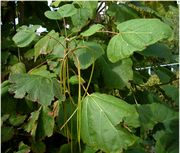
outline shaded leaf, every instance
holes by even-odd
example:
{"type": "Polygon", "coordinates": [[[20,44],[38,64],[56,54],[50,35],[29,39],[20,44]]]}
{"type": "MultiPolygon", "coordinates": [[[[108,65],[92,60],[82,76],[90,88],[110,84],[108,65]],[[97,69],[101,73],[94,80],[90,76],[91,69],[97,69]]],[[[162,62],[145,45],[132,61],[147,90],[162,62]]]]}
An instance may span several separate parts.
{"type": "Polygon", "coordinates": [[[93,25],[87,30],[81,33],[82,36],[90,36],[94,34],[104,27],[103,25],[99,24],[95,24],[93,25]]]}
{"type": "Polygon", "coordinates": [[[103,82],[105,86],[105,87],[110,88],[115,88],[120,89],[127,85],[128,85],[129,80],[131,80],[133,79],[132,62],[130,58],[124,59],[118,62],[114,63],[109,62],[109,61],[102,57],[98,61],[98,70],[101,69],[102,76],[103,82]]]}
{"type": "Polygon", "coordinates": [[[59,20],[63,18],[62,17],[59,12],[55,11],[47,11],[43,14],[49,19],[55,20],[59,20]]]}
{"type": "Polygon", "coordinates": [[[85,98],[82,103],[81,128],[81,132],[82,140],[90,146],[96,149],[100,149],[106,152],[112,152],[121,151],[134,143],[136,140],[135,136],[126,130],[121,124],[122,123],[126,124],[127,126],[138,127],[139,125],[139,121],[138,119],[139,117],[134,106],[129,104],[122,100],[109,95],[97,93],[93,93],[85,98]]]}
{"type": "Polygon", "coordinates": [[[12,38],[15,43],[18,47],[25,47],[31,43],[36,37],[35,29],[36,30],[41,26],[37,25],[35,25],[31,27],[23,26],[16,31],[18,31],[14,36],[13,38],[12,38]]]}
{"type": "Polygon", "coordinates": [[[54,124],[55,124],[53,116],[52,116],[49,108],[47,107],[42,107],[39,117],[38,122],[36,134],[37,139],[38,138],[43,138],[47,136],[49,137],[53,134],[54,124]]]}
{"type": "MultiPolygon", "coordinates": [[[[90,65],[94,63],[96,59],[100,57],[100,56],[104,54],[104,50],[103,49],[100,45],[95,42],[84,42],[86,41],[79,43],[78,48],[75,52],[74,52],[78,59],[80,63],[80,68],[83,69],[87,69],[90,65]]],[[[77,68],[78,66],[77,59],[74,57],[73,57],[75,65],[76,65],[77,68]]]]}
{"type": "Polygon", "coordinates": [[[1,141],[2,143],[5,142],[9,141],[11,138],[12,140],[12,138],[14,135],[14,131],[13,127],[6,126],[2,126],[1,129],[1,141]]]}
{"type": "Polygon", "coordinates": [[[53,29],[52,31],[50,31],[47,35],[42,38],[35,44],[34,49],[35,60],[34,58],[35,62],[37,58],[40,54],[47,54],[53,51],[54,46],[58,43],[59,35],[60,34],[56,33],[53,29]]]}
{"type": "Polygon", "coordinates": [[[14,126],[18,126],[24,122],[27,116],[25,115],[16,115],[14,114],[10,116],[9,120],[10,124],[14,126]]]}
{"type": "Polygon", "coordinates": [[[124,58],[126,58],[133,54],[134,51],[140,51],[144,50],[147,46],[153,44],[162,39],[170,38],[172,35],[172,31],[170,27],[166,24],[162,22],[158,19],[133,19],[119,24],[117,27],[120,33],[114,36],[110,41],[107,48],[107,55],[109,59],[111,62],[115,62],[124,58]]]}
{"type": "Polygon", "coordinates": [[[44,143],[39,141],[36,141],[32,143],[31,148],[33,152],[34,153],[45,153],[46,149],[46,147],[44,143]]]}
{"type": "Polygon", "coordinates": [[[147,104],[138,106],[137,109],[138,112],[140,117],[140,120],[143,130],[149,131],[147,130],[152,130],[155,125],[159,123],[163,123],[166,126],[168,126],[169,122],[174,119],[178,117],[178,113],[174,111],[168,107],[162,104],[157,103],[153,103],[151,104],[147,104]]]}
{"type": "MultiPolygon", "coordinates": [[[[75,76],[71,76],[69,79],[69,83],[73,85],[78,84],[79,84],[78,76],[74,75],[75,76]]],[[[82,77],[80,78],[81,82],[80,80],[81,84],[85,83],[84,79],[82,77]]]]}

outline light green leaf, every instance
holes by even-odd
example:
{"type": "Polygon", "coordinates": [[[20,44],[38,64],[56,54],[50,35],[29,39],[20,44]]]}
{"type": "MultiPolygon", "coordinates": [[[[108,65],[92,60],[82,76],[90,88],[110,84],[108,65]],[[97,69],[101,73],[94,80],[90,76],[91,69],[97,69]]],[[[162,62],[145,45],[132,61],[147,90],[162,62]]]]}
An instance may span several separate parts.
{"type": "Polygon", "coordinates": [[[102,57],[97,61],[98,67],[98,71],[101,71],[102,77],[102,79],[104,87],[111,88],[121,89],[122,88],[128,85],[129,81],[132,80],[133,80],[133,73],[132,66],[132,62],[130,58],[124,59],[118,62],[114,63],[109,62],[108,60],[103,57],[102,57]]]}
{"type": "Polygon", "coordinates": [[[25,73],[26,73],[26,69],[24,63],[20,62],[16,64],[14,64],[14,65],[10,67],[11,74],[25,73]]]}
{"type": "Polygon", "coordinates": [[[58,81],[54,78],[49,78],[38,75],[22,74],[15,74],[10,76],[9,80],[12,84],[10,87],[9,91],[13,93],[15,93],[15,98],[22,98],[26,97],[28,99],[32,101],[36,101],[40,103],[42,105],[50,105],[55,96],[59,99],[61,91],[60,93],[59,85],[58,81]],[[57,94],[58,92],[58,96],[57,94]]]}
{"type": "Polygon", "coordinates": [[[55,11],[47,11],[43,14],[49,19],[55,20],[59,20],[63,18],[62,17],[59,12],[55,11]]]}
{"type": "Polygon", "coordinates": [[[31,151],[29,146],[25,144],[21,141],[19,145],[19,150],[16,152],[14,153],[29,153],[31,151]]]}
{"type": "Polygon", "coordinates": [[[59,5],[62,1],[63,0],[56,0],[50,4],[52,5],[50,6],[58,7],[59,5]]]}
{"type": "Polygon", "coordinates": [[[128,131],[128,130],[123,127],[123,124],[126,124],[126,126],[137,127],[139,126],[139,117],[134,105],[131,105],[122,100],[117,98],[110,95],[102,94],[98,93],[94,93],[90,95],[89,95],[84,99],[82,103],[81,128],[81,132],[82,140],[90,146],[94,148],[103,150],[105,152],[115,152],[119,151],[120,152],[124,149],[133,144],[136,140],[135,136],[129,132],[128,131]]]}
{"type": "Polygon", "coordinates": [[[14,137],[14,132],[15,132],[12,126],[11,127],[7,126],[2,126],[1,129],[1,140],[2,144],[4,142],[10,141],[8,140],[12,139],[13,135],[14,137]]]}
{"type": "Polygon", "coordinates": [[[169,122],[174,119],[178,117],[178,113],[176,112],[164,105],[159,103],[153,103],[151,104],[147,104],[138,106],[137,109],[138,112],[140,117],[140,120],[143,130],[149,131],[147,130],[152,130],[155,125],[159,123],[163,123],[168,126],[169,122]]]}
{"type": "Polygon", "coordinates": [[[77,9],[75,8],[73,4],[66,4],[62,6],[58,9],[57,13],[58,12],[62,17],[69,17],[77,13],[77,9]]]}
{"type": "MultiPolygon", "coordinates": [[[[78,59],[80,63],[80,68],[83,69],[87,69],[90,65],[94,63],[96,59],[97,59],[102,55],[104,54],[104,50],[103,49],[100,45],[95,42],[87,42],[83,41],[85,42],[80,42],[78,46],[77,45],[78,49],[74,52],[78,59]]],[[[75,65],[76,65],[77,68],[78,66],[77,59],[74,57],[73,57],[75,65]]]]}
{"type": "Polygon", "coordinates": [[[54,123],[54,118],[51,114],[50,109],[48,107],[44,107],[44,105],[41,110],[41,112],[39,116],[38,124],[36,133],[36,137],[39,138],[44,138],[46,136],[50,137],[53,133],[54,126],[55,122],[54,123]]]}
{"type": "Polygon", "coordinates": [[[102,24],[95,24],[93,25],[87,30],[81,33],[82,36],[90,36],[94,34],[105,26],[101,25],[102,24]]]}
{"type": "Polygon", "coordinates": [[[16,115],[14,114],[10,116],[9,120],[10,124],[14,126],[18,126],[24,122],[26,118],[26,115],[16,115]]]}
{"type": "Polygon", "coordinates": [[[54,46],[58,43],[59,35],[60,34],[56,33],[53,29],[52,31],[50,31],[47,35],[42,38],[36,43],[34,47],[35,51],[34,53],[35,55],[35,62],[37,58],[40,54],[47,54],[53,51],[54,46]]]}
{"type": "Polygon", "coordinates": [[[144,50],[147,46],[155,43],[160,40],[165,39],[172,37],[172,29],[166,24],[162,22],[158,19],[134,19],[121,23],[117,26],[118,31],[119,29],[119,34],[115,35],[110,41],[107,48],[107,55],[110,61],[113,62],[117,62],[117,61],[128,57],[133,54],[134,51],[140,51],[144,50]]]}
{"type": "MultiPolygon", "coordinates": [[[[79,84],[78,76],[74,75],[75,76],[71,76],[69,79],[69,83],[73,85],[78,84],[79,84]]],[[[81,84],[85,83],[84,79],[82,77],[80,78],[81,82],[80,80],[81,84]]]]}
{"type": "Polygon", "coordinates": [[[12,38],[15,43],[18,47],[25,47],[29,45],[36,37],[35,29],[36,30],[41,26],[37,25],[35,25],[31,27],[24,26],[20,28],[19,29],[17,33],[12,37],[14,38],[12,38]]]}

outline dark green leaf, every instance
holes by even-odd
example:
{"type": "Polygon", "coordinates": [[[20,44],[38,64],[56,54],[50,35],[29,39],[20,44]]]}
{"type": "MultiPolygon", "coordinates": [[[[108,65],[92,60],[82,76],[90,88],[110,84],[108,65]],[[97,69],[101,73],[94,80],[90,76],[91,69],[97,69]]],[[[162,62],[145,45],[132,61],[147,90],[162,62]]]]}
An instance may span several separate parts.
{"type": "Polygon", "coordinates": [[[19,150],[16,152],[14,153],[29,153],[31,151],[29,146],[25,144],[22,142],[20,142],[19,146],[19,150]]]}
{"type": "Polygon", "coordinates": [[[168,126],[169,122],[174,119],[178,117],[178,113],[174,111],[166,106],[162,104],[157,103],[153,103],[151,104],[139,105],[141,106],[137,107],[138,113],[139,111],[140,120],[143,130],[149,131],[147,130],[152,130],[155,125],[159,123],[163,123],[168,126]]]}
{"type": "Polygon", "coordinates": [[[172,31],[170,27],[166,24],[157,19],[133,19],[122,23],[117,26],[118,31],[119,29],[119,34],[118,34],[111,39],[108,45],[107,50],[107,55],[109,59],[111,62],[115,62],[124,58],[126,58],[133,54],[134,51],[140,51],[144,50],[147,46],[153,44],[162,39],[166,39],[171,37],[172,35],[172,31]]]}
{"type": "MultiPolygon", "coordinates": [[[[100,56],[104,54],[104,51],[102,47],[98,44],[94,42],[88,42],[82,41],[84,42],[79,43],[78,48],[74,53],[75,53],[75,55],[78,59],[80,63],[80,68],[82,69],[86,69],[95,62],[95,60],[99,58],[100,56]]],[[[75,65],[76,65],[77,68],[78,66],[78,62],[76,58],[74,57],[73,57],[75,65]]]]}
{"type": "Polygon", "coordinates": [[[93,93],[85,98],[82,103],[81,128],[81,134],[83,141],[94,148],[104,150],[102,151],[109,152],[114,152],[121,151],[131,145],[136,141],[136,139],[133,134],[129,133],[127,129],[126,129],[121,125],[120,124],[124,122],[127,126],[138,127],[139,125],[139,117],[134,106],[129,104],[122,100],[109,95],[97,93],[93,93]]]}
{"type": "Polygon", "coordinates": [[[2,126],[1,129],[1,141],[2,143],[5,142],[9,141],[11,138],[12,140],[12,138],[14,135],[14,131],[13,127],[6,126],[2,126]]]}
{"type": "Polygon", "coordinates": [[[31,146],[31,148],[33,152],[34,153],[45,153],[46,149],[46,147],[44,143],[39,141],[35,141],[37,142],[33,142],[31,146]]]}
{"type": "Polygon", "coordinates": [[[98,69],[102,69],[102,77],[104,85],[109,88],[115,88],[120,89],[127,85],[128,85],[129,80],[132,80],[133,78],[132,63],[131,59],[127,58],[115,63],[112,63],[107,60],[106,61],[103,57],[98,60],[98,69]]]}

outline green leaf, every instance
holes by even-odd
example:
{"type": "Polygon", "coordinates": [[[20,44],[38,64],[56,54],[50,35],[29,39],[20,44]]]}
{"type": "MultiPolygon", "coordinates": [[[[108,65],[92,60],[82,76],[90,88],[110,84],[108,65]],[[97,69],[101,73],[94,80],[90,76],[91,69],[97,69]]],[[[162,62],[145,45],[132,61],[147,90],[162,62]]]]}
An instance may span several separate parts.
{"type": "MultiPolygon", "coordinates": [[[[80,42],[78,46],[77,45],[78,49],[74,51],[75,55],[78,59],[80,63],[80,68],[82,69],[86,69],[95,62],[95,60],[99,58],[100,56],[104,54],[104,50],[103,49],[100,45],[95,42],[88,42],[82,41],[84,42],[80,42]]],[[[77,66],[75,67],[78,67],[78,63],[76,58],[74,57],[73,57],[75,65],[77,66]]]]}
{"type": "Polygon", "coordinates": [[[16,152],[14,153],[29,153],[31,151],[29,146],[25,144],[21,141],[19,145],[19,150],[16,152]]]}
{"type": "Polygon", "coordinates": [[[110,95],[102,94],[98,93],[94,93],[90,95],[89,95],[84,99],[82,103],[81,124],[81,132],[82,140],[90,146],[94,148],[103,150],[105,152],[114,152],[121,151],[134,143],[136,140],[135,136],[129,132],[128,131],[128,130],[123,127],[123,124],[126,124],[127,126],[138,127],[139,125],[139,117],[137,112],[136,111],[135,106],[129,104],[122,100],[117,98],[110,95]]]}
{"type": "Polygon", "coordinates": [[[75,8],[73,4],[66,4],[62,6],[58,9],[57,13],[58,12],[62,17],[70,17],[77,13],[77,9],[75,8]]]}
{"type": "Polygon", "coordinates": [[[73,31],[77,32],[81,30],[88,22],[88,17],[89,19],[90,15],[87,9],[85,8],[79,8],[81,9],[77,9],[77,13],[72,16],[71,19],[74,26],[74,27],[73,31]]]}
{"type": "Polygon", "coordinates": [[[37,25],[35,25],[31,27],[23,26],[17,30],[18,32],[12,37],[14,38],[12,38],[15,43],[18,47],[25,47],[29,45],[36,37],[35,29],[36,30],[41,26],[37,25]]]}
{"type": "Polygon", "coordinates": [[[36,43],[34,47],[35,60],[36,62],[37,57],[41,54],[47,54],[53,51],[54,46],[58,43],[59,35],[60,34],[56,33],[53,29],[52,31],[50,31],[47,35],[42,38],[36,43]]]}
{"type": "Polygon", "coordinates": [[[125,86],[128,85],[129,81],[133,79],[132,62],[130,58],[124,59],[118,62],[114,63],[109,62],[109,61],[102,57],[97,61],[98,67],[97,66],[98,71],[101,70],[102,77],[103,83],[106,86],[104,87],[111,88],[121,89],[125,86]]]}
{"type": "Polygon", "coordinates": [[[10,124],[14,126],[18,126],[24,122],[27,116],[25,115],[16,115],[14,114],[10,116],[9,120],[10,124]]]}
{"type": "Polygon", "coordinates": [[[26,130],[29,134],[29,131],[34,138],[35,136],[37,127],[39,115],[40,113],[40,108],[39,110],[32,112],[27,124],[24,126],[25,132],[26,130]]]}
{"type": "Polygon", "coordinates": [[[39,138],[44,138],[46,136],[50,137],[53,133],[54,126],[55,122],[54,123],[54,118],[51,114],[50,109],[47,107],[42,107],[39,117],[38,122],[36,134],[36,136],[39,140],[39,138]]]}
{"type": "MultiPolygon", "coordinates": [[[[69,79],[69,83],[73,85],[78,84],[79,84],[78,76],[74,75],[75,76],[71,76],[69,79]]],[[[84,84],[85,82],[83,78],[81,76],[80,80],[81,84],[84,84]]]]}
{"type": "Polygon", "coordinates": [[[168,60],[170,60],[172,55],[170,48],[166,45],[162,43],[158,43],[151,45],[146,48],[146,49],[139,53],[145,56],[150,56],[155,57],[164,58],[168,60]]]}
{"type": "Polygon", "coordinates": [[[34,141],[31,146],[31,148],[33,152],[34,153],[45,153],[46,151],[46,146],[43,142],[39,141],[34,141]]]}
{"type": "Polygon", "coordinates": [[[9,91],[13,93],[15,93],[15,98],[22,98],[26,97],[28,99],[32,101],[36,101],[40,103],[42,105],[50,105],[55,96],[58,98],[60,93],[59,85],[58,81],[54,78],[49,78],[39,75],[21,74],[15,74],[10,76],[9,80],[12,84],[10,87],[9,91]]]}
{"type": "Polygon", "coordinates": [[[176,104],[177,105],[179,105],[179,89],[176,87],[172,85],[164,85],[160,87],[165,91],[165,94],[173,100],[176,104]]]}
{"type": "Polygon", "coordinates": [[[134,51],[140,51],[144,50],[147,46],[155,43],[160,40],[170,38],[172,35],[172,31],[170,27],[166,24],[162,22],[158,19],[133,19],[122,23],[117,26],[118,31],[119,29],[119,34],[115,35],[110,41],[107,48],[107,55],[110,61],[113,62],[126,58],[133,54],[134,51]]]}
{"type": "Polygon", "coordinates": [[[2,143],[5,142],[9,141],[11,138],[12,140],[12,138],[14,135],[14,131],[13,127],[6,126],[2,126],[1,129],[1,141],[2,143]]]}
{"type": "Polygon", "coordinates": [[[138,106],[137,109],[138,112],[140,117],[140,120],[143,130],[148,131],[148,130],[152,130],[155,125],[159,123],[163,123],[163,124],[168,126],[168,123],[172,120],[178,117],[178,113],[174,111],[166,106],[162,104],[157,103],[153,103],[151,104],[147,104],[138,106]]]}
{"type": "Polygon", "coordinates": [[[47,11],[43,14],[49,19],[55,20],[59,20],[63,18],[62,17],[59,12],[55,11],[47,11]]]}
{"type": "Polygon", "coordinates": [[[99,24],[95,24],[93,25],[87,30],[81,33],[82,36],[90,36],[94,34],[104,27],[103,25],[99,24]]]}
{"type": "Polygon", "coordinates": [[[26,73],[26,71],[25,64],[21,62],[20,62],[16,64],[14,64],[14,65],[10,67],[11,74],[25,73],[26,73]]]}

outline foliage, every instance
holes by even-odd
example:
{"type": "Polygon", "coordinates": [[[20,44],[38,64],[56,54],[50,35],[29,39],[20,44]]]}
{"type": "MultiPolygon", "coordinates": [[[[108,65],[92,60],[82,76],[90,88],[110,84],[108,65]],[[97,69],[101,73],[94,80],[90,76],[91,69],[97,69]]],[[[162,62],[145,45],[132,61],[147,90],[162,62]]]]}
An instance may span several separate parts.
{"type": "Polygon", "coordinates": [[[178,7],[176,2],[140,2],[90,1],[56,1],[51,4],[52,10],[47,6],[46,2],[23,2],[3,1],[2,6],[2,74],[1,95],[2,99],[1,124],[2,152],[8,153],[12,152],[55,153],[79,152],[88,153],[102,152],[111,153],[149,153],[154,151],[158,153],[178,153],[178,97],[178,73],[171,72],[167,67],[163,67],[159,65],[177,61],[178,53],[177,21],[178,7]],[[146,70],[136,70],[150,65],[154,74],[150,76],[146,70]],[[37,32],[40,26],[45,27],[46,31],[41,33],[37,32]],[[15,24],[16,15],[18,14],[19,23],[15,24]]]}

